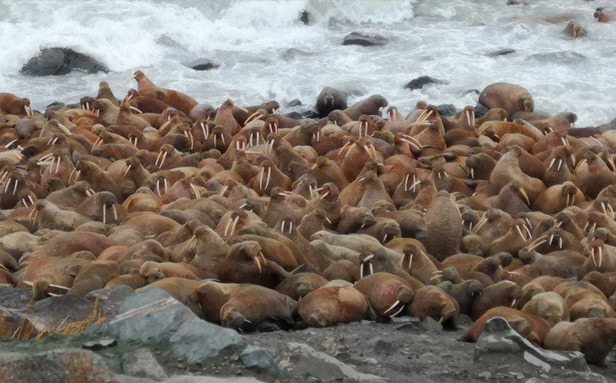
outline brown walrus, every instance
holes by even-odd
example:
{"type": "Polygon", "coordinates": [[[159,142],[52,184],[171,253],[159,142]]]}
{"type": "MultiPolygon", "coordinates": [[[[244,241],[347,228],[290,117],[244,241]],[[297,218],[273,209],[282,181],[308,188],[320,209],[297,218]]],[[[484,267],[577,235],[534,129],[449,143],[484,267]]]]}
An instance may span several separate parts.
{"type": "Polygon", "coordinates": [[[544,341],[544,348],[549,349],[560,350],[579,351],[583,353],[587,362],[592,364],[605,365],[608,354],[616,344],[616,319],[612,318],[583,318],[573,322],[561,322],[552,328],[547,334],[544,341]]]}
{"type": "Polygon", "coordinates": [[[350,285],[336,286],[328,286],[327,284],[311,292],[302,299],[297,305],[297,312],[306,324],[313,327],[323,327],[332,326],[339,323],[348,323],[373,317],[368,300],[362,293],[350,285]]]}
{"type": "Polygon", "coordinates": [[[489,109],[496,108],[501,108],[507,111],[510,116],[519,111],[529,112],[533,112],[534,108],[534,101],[528,90],[519,85],[502,82],[498,82],[489,85],[481,91],[478,103],[481,104],[489,109]]]}

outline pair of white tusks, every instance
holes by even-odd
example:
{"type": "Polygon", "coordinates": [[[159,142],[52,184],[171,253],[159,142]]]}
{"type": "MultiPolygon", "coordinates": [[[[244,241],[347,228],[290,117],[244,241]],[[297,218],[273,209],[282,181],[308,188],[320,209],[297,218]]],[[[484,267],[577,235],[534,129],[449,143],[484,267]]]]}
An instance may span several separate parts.
{"type": "Polygon", "coordinates": [[[271,166],[267,166],[267,175],[265,185],[265,187],[263,187],[263,180],[265,171],[265,167],[262,167],[260,172],[259,175],[259,184],[260,190],[265,191],[268,187],[270,182],[271,174],[271,166]]]}
{"type": "MultiPolygon", "coordinates": [[[[4,193],[6,194],[10,186],[11,182],[12,180],[13,182],[13,178],[9,178],[6,184],[5,183],[4,193]]],[[[16,188],[17,190],[19,180],[18,179],[14,179],[14,185],[12,193],[12,195],[15,195],[16,193],[16,188]]]]}
{"type": "MultiPolygon", "coordinates": [[[[283,220],[281,224],[281,231],[284,235],[285,231],[285,220],[283,220]]],[[[293,227],[293,223],[291,220],[289,223],[289,227],[288,234],[291,234],[292,232],[293,227]]]]}
{"type": "Polygon", "coordinates": [[[167,156],[167,151],[162,151],[162,149],[159,153],[155,162],[155,165],[159,167],[159,169],[163,169],[162,168],[167,156]],[[161,154],[162,156],[162,161],[161,158],[161,154]],[[160,159],[160,163],[159,165],[159,161],[160,159]]]}
{"type": "Polygon", "coordinates": [[[161,181],[163,181],[164,191],[164,192],[166,192],[161,194],[160,184],[161,180],[160,179],[156,181],[156,185],[157,195],[158,193],[159,197],[162,197],[162,195],[167,193],[168,189],[168,181],[166,178],[161,181]]]}
{"type": "Polygon", "coordinates": [[[602,264],[603,254],[602,247],[598,247],[598,256],[596,256],[595,252],[596,248],[592,246],[591,251],[591,257],[594,264],[597,268],[601,268],[602,264]],[[597,263],[597,259],[598,257],[598,261],[597,263]]]}
{"type": "Polygon", "coordinates": [[[226,237],[230,234],[233,234],[235,231],[237,224],[239,220],[239,216],[236,216],[233,220],[229,219],[226,225],[224,233],[224,237],[226,237]],[[230,231],[228,230],[231,229],[230,231]]]}
{"type": "MultiPolygon", "coordinates": [[[[393,310],[396,306],[400,304],[400,302],[401,301],[397,300],[383,313],[387,315],[389,311],[393,310]]],[[[404,308],[406,306],[402,305],[398,310],[390,315],[388,316],[393,317],[394,317],[400,313],[404,308]]]]}
{"type": "MultiPolygon", "coordinates": [[[[117,222],[118,220],[118,216],[117,211],[115,205],[112,204],[112,209],[115,221],[117,222]]],[[[106,204],[103,204],[103,224],[106,224],[106,213],[107,209],[106,204]]]]}

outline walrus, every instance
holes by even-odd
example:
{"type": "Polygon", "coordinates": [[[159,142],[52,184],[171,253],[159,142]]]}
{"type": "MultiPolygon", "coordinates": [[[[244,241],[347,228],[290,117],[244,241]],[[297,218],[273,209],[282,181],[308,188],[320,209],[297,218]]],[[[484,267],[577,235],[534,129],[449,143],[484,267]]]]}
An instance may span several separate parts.
{"type": "Polygon", "coordinates": [[[136,80],[138,84],[138,89],[140,94],[146,96],[151,97],[156,99],[160,99],[169,105],[181,111],[187,115],[190,113],[191,109],[195,107],[198,103],[192,98],[181,92],[170,89],[161,88],[157,86],[141,71],[136,71],[132,78],[136,80]]]}
{"type": "Polygon", "coordinates": [[[298,301],[308,294],[324,285],[328,282],[325,278],[317,274],[308,272],[300,273],[291,275],[281,282],[276,288],[277,291],[288,296],[292,299],[298,301]]]}
{"type": "Polygon", "coordinates": [[[326,285],[307,294],[297,305],[297,311],[305,324],[314,327],[324,327],[331,326],[341,323],[348,323],[374,317],[367,298],[359,291],[351,286],[330,286],[326,285]]]}
{"type": "Polygon", "coordinates": [[[200,280],[197,275],[198,271],[191,265],[181,263],[167,262],[161,263],[150,261],[144,262],[139,270],[139,273],[149,284],[165,278],[176,277],[195,280],[200,280]]]}
{"type": "Polygon", "coordinates": [[[478,104],[484,106],[488,109],[497,108],[501,108],[507,111],[510,116],[519,111],[529,112],[533,112],[534,108],[534,101],[530,93],[526,89],[519,85],[503,82],[499,82],[488,85],[480,94],[478,104]]]}
{"type": "Polygon", "coordinates": [[[320,118],[326,117],[329,113],[336,109],[343,110],[347,108],[347,96],[345,92],[338,89],[326,86],[321,91],[317,97],[315,108],[317,113],[317,117],[320,118]]]}
{"type": "Polygon", "coordinates": [[[616,344],[616,318],[583,318],[573,322],[561,322],[552,328],[546,335],[543,346],[547,349],[575,351],[579,351],[583,353],[585,358],[588,363],[602,365],[606,365],[606,358],[608,354],[616,344]]]}
{"type": "Polygon", "coordinates": [[[10,114],[20,116],[24,115],[31,116],[33,113],[30,107],[30,100],[27,98],[20,98],[13,94],[9,93],[0,93],[0,114],[10,114]]]}
{"type": "Polygon", "coordinates": [[[581,37],[586,36],[587,32],[577,21],[573,20],[567,24],[567,25],[563,31],[565,34],[573,38],[577,38],[581,37]]]}
{"type": "Polygon", "coordinates": [[[469,279],[455,284],[449,281],[439,283],[438,286],[450,295],[454,299],[455,299],[459,306],[459,313],[470,316],[473,303],[476,298],[482,294],[484,288],[482,283],[474,279],[469,279]]]}
{"type": "Polygon", "coordinates": [[[255,330],[268,331],[282,329],[289,329],[295,322],[292,315],[296,307],[296,302],[287,296],[273,290],[260,286],[247,284],[223,283],[212,281],[205,281],[195,291],[203,311],[203,316],[209,321],[242,331],[251,331],[255,330]]]}
{"type": "Polygon", "coordinates": [[[463,341],[476,342],[479,338],[488,320],[495,317],[503,317],[515,331],[530,341],[540,346],[544,346],[544,341],[550,330],[550,326],[548,322],[534,315],[525,313],[513,308],[500,306],[492,308],[486,312],[479,318],[475,322],[460,339],[463,341]]]}
{"type": "Polygon", "coordinates": [[[471,314],[471,319],[476,320],[491,308],[499,306],[515,307],[518,299],[522,298],[523,294],[522,289],[514,282],[504,280],[484,288],[483,292],[473,303],[471,314]]]}
{"type": "Polygon", "coordinates": [[[602,7],[598,7],[592,16],[599,22],[605,23],[609,22],[616,21],[616,12],[605,12],[604,8],[602,7]]]}
{"type": "Polygon", "coordinates": [[[531,314],[544,319],[549,323],[551,327],[562,321],[569,321],[569,310],[565,301],[559,294],[552,292],[544,292],[533,296],[529,302],[525,304],[522,310],[524,313],[531,314]]]}
{"type": "Polygon", "coordinates": [[[436,198],[432,199],[424,218],[428,235],[426,246],[428,252],[440,261],[451,255],[458,253],[462,242],[462,232],[463,228],[461,215],[456,205],[452,200],[448,192],[444,191],[439,191],[436,198]]]}
{"type": "Polygon", "coordinates": [[[459,306],[457,302],[442,289],[437,286],[426,286],[417,290],[410,304],[407,308],[407,313],[411,316],[416,317],[422,320],[429,317],[437,321],[442,325],[444,329],[451,329],[456,330],[459,312],[459,306]]]}
{"type": "Polygon", "coordinates": [[[378,94],[376,94],[368,97],[353,104],[349,107],[343,110],[344,114],[353,120],[358,120],[360,116],[364,114],[369,115],[380,115],[380,108],[384,107],[388,105],[388,101],[382,96],[378,94]]]}
{"type": "Polygon", "coordinates": [[[388,318],[396,316],[403,312],[406,307],[413,298],[414,294],[410,286],[405,280],[393,274],[380,272],[370,275],[361,279],[355,284],[355,288],[364,294],[378,318],[388,318]]]}

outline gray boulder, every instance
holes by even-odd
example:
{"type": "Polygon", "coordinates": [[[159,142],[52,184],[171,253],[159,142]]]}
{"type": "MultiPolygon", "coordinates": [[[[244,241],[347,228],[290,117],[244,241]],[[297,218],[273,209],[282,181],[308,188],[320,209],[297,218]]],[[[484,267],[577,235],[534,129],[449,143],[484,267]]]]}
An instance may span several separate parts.
{"type": "Polygon", "coordinates": [[[204,58],[200,58],[186,65],[196,71],[205,71],[213,69],[220,67],[220,64],[218,64],[208,59],[204,58]]]}
{"type": "Polygon", "coordinates": [[[412,80],[403,87],[412,90],[421,89],[428,85],[433,85],[431,84],[440,85],[445,85],[449,84],[449,82],[431,77],[432,76],[421,76],[412,80]]]}
{"type": "Polygon", "coordinates": [[[123,356],[122,368],[125,374],[136,377],[149,378],[158,381],[168,378],[168,376],[152,354],[148,349],[139,349],[123,356]]]}
{"type": "Polygon", "coordinates": [[[342,45],[349,45],[372,46],[383,46],[387,44],[388,40],[384,37],[376,34],[374,35],[363,34],[358,32],[352,32],[344,37],[342,45]]]}
{"type": "Polygon", "coordinates": [[[167,345],[176,357],[185,359],[189,363],[195,363],[219,355],[224,352],[244,347],[244,339],[236,332],[205,321],[199,318],[188,308],[161,289],[154,288],[128,297],[123,303],[119,314],[106,325],[94,331],[110,334],[120,340],[139,340],[145,342],[152,342],[167,345]]]}
{"type": "Polygon", "coordinates": [[[41,49],[38,55],[33,57],[21,68],[20,72],[25,75],[38,76],[62,75],[70,73],[73,70],[79,70],[87,73],[108,72],[109,70],[104,64],[93,58],[69,48],[54,47],[41,49]]]}

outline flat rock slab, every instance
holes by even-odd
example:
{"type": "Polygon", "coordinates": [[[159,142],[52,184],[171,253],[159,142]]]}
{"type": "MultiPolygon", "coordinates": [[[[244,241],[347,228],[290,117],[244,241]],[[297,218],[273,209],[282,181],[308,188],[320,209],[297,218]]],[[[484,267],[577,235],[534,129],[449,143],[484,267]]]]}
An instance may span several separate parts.
{"type": "Polygon", "coordinates": [[[108,72],[109,70],[104,64],[89,56],[69,48],[57,47],[45,48],[40,50],[39,54],[33,57],[21,68],[20,72],[25,75],[38,76],[62,75],[70,73],[73,70],[79,70],[87,73],[108,72]]]}
{"type": "Polygon", "coordinates": [[[301,343],[287,343],[287,359],[280,362],[281,367],[286,370],[287,374],[299,378],[312,377],[324,382],[330,382],[345,379],[349,379],[355,382],[368,382],[381,383],[386,382],[389,380],[374,375],[358,372],[353,366],[346,364],[327,354],[320,352],[305,344],[301,343]]]}
{"type": "Polygon", "coordinates": [[[34,382],[57,383],[114,383],[118,382],[114,375],[107,367],[103,358],[90,351],[75,349],[60,349],[58,350],[35,353],[28,353],[12,352],[0,354],[0,382],[34,382]]]}
{"type": "Polygon", "coordinates": [[[199,376],[195,376],[183,375],[181,376],[176,376],[164,381],[163,383],[261,383],[263,382],[255,378],[249,377],[221,377],[199,376]]]}
{"type": "Polygon", "coordinates": [[[125,374],[137,377],[149,378],[158,381],[164,380],[168,377],[164,370],[153,355],[148,349],[139,349],[123,356],[122,368],[125,374]]]}
{"type": "Polygon", "coordinates": [[[372,46],[385,46],[388,42],[387,38],[376,34],[372,35],[364,34],[357,32],[352,32],[344,37],[342,45],[349,45],[372,46]]]}
{"type": "Polygon", "coordinates": [[[93,291],[84,296],[88,300],[94,302],[98,299],[98,303],[101,313],[104,317],[111,318],[115,317],[119,312],[124,301],[130,296],[134,294],[132,288],[126,285],[122,285],[111,289],[102,289],[93,291]]]}
{"type": "Polygon", "coordinates": [[[189,363],[195,363],[219,355],[223,352],[242,348],[245,344],[243,339],[237,332],[205,321],[199,318],[188,308],[161,289],[153,288],[143,292],[132,295],[124,301],[119,314],[106,325],[101,327],[97,331],[108,334],[122,340],[137,340],[168,345],[176,357],[184,359],[189,363]]]}

